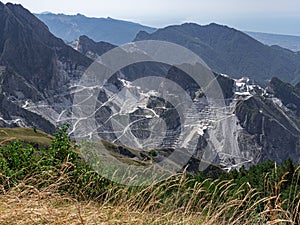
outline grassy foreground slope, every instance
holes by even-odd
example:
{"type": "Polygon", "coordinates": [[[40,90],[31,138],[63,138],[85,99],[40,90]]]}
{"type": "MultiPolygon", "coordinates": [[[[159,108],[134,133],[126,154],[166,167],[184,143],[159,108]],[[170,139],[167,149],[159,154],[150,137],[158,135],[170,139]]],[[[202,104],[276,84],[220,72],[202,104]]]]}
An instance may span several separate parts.
{"type": "Polygon", "coordinates": [[[52,141],[54,137],[42,131],[38,130],[34,128],[27,128],[20,127],[16,128],[0,128],[0,144],[2,145],[7,143],[10,142],[10,143],[18,140],[19,141],[30,144],[40,147],[46,147],[50,146],[51,142],[52,141]]]}
{"type": "Polygon", "coordinates": [[[60,127],[48,148],[36,148],[27,143],[13,142],[0,147],[0,224],[206,224],[300,224],[299,210],[300,206],[300,168],[288,161],[279,166],[270,161],[253,167],[248,170],[233,171],[216,179],[207,178],[202,174],[191,176],[183,172],[160,182],[153,183],[147,186],[127,186],[115,183],[103,177],[87,165],[76,151],[76,147],[70,141],[66,133],[67,126],[60,127]]]}
{"type": "Polygon", "coordinates": [[[54,194],[48,195],[46,193],[34,192],[37,195],[23,196],[19,193],[11,193],[4,195],[0,195],[0,223],[4,225],[18,224],[22,225],[43,224],[53,224],[57,225],[66,224],[101,224],[105,225],[112,224],[137,224],[141,225],[156,224],[193,224],[198,225],[202,219],[201,215],[185,216],[181,213],[150,213],[130,210],[127,206],[105,206],[92,202],[87,202],[77,201],[73,198],[54,194]]]}

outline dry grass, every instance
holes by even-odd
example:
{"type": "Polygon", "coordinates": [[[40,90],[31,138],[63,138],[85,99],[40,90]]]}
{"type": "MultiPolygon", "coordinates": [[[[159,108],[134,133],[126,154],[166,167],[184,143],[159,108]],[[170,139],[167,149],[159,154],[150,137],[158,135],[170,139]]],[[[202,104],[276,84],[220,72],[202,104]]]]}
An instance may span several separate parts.
{"type": "Polygon", "coordinates": [[[130,187],[123,189],[113,188],[107,191],[105,199],[101,201],[79,201],[74,198],[61,193],[57,193],[56,185],[60,185],[59,183],[46,187],[41,190],[37,190],[34,186],[28,186],[24,182],[4,193],[0,197],[0,224],[6,225],[31,224],[158,224],[206,224],[204,225],[227,224],[297,224],[297,222],[292,220],[288,212],[284,211],[279,205],[275,208],[269,207],[269,202],[275,199],[275,196],[256,200],[254,204],[249,203],[256,199],[257,193],[255,190],[250,188],[246,194],[241,187],[234,195],[229,193],[233,184],[232,182],[222,182],[216,186],[214,193],[208,193],[203,187],[204,183],[198,183],[193,187],[182,192],[177,192],[161,201],[162,195],[175,187],[182,187],[186,181],[181,177],[161,186],[152,185],[147,187],[142,187],[135,193],[130,193],[130,187]],[[266,207],[259,213],[255,210],[255,206],[261,203],[266,207]],[[185,204],[181,202],[189,192],[194,192],[185,204]],[[221,201],[227,197],[227,201],[221,201]]]}
{"type": "Polygon", "coordinates": [[[95,202],[78,202],[73,198],[51,193],[42,193],[35,190],[35,194],[31,193],[30,195],[17,192],[11,192],[4,195],[0,195],[0,224],[7,225],[23,225],[28,224],[32,225],[37,224],[58,224],[56,225],[68,224],[148,224],[199,224],[202,218],[196,215],[188,216],[181,213],[176,213],[158,214],[134,211],[130,210],[127,205],[121,206],[108,206],[100,205],[95,202]]]}
{"type": "MultiPolygon", "coordinates": [[[[168,224],[214,225],[255,224],[300,224],[300,217],[299,213],[300,205],[298,188],[290,190],[292,202],[288,203],[288,209],[284,210],[283,203],[280,199],[280,187],[284,180],[284,176],[278,181],[271,182],[267,187],[270,187],[269,196],[263,198],[258,191],[253,188],[247,183],[239,185],[230,180],[205,180],[201,182],[186,178],[185,172],[174,176],[162,182],[140,187],[121,186],[113,183],[107,183],[103,178],[97,179],[93,176],[94,170],[83,173],[78,177],[72,172],[77,171],[75,165],[68,161],[69,155],[61,165],[49,168],[41,173],[30,174],[16,185],[6,185],[11,179],[0,173],[0,225],[43,224],[144,224],[155,224],[159,225],[168,224]],[[85,176],[91,177],[84,185],[77,187],[85,176]],[[95,186],[97,191],[96,196],[90,194],[95,186]],[[101,182],[105,184],[105,188],[101,190],[101,182]]],[[[294,179],[299,185],[299,174],[300,166],[295,171],[294,179]]]]}
{"type": "MultiPolygon", "coordinates": [[[[282,208],[279,197],[275,195],[263,198],[258,198],[259,193],[248,185],[235,188],[237,185],[231,181],[214,181],[206,180],[200,183],[196,182],[193,186],[187,187],[191,180],[185,178],[185,174],[175,176],[159,184],[153,184],[149,186],[133,188],[128,186],[121,188],[117,185],[113,185],[104,193],[100,193],[99,198],[86,201],[73,197],[68,196],[68,192],[59,192],[59,186],[63,186],[69,179],[68,174],[61,172],[59,177],[55,177],[56,182],[38,190],[35,186],[27,185],[27,181],[20,182],[17,186],[1,193],[0,198],[0,224],[6,225],[31,224],[158,224],[202,224],[206,225],[249,224],[299,224],[300,220],[299,211],[299,197],[296,206],[291,211],[286,211],[282,208]],[[258,204],[264,206],[261,210],[257,211],[258,204]],[[212,188],[209,192],[207,184],[212,188]]],[[[41,178],[29,177],[30,183],[39,183],[41,178]]]]}

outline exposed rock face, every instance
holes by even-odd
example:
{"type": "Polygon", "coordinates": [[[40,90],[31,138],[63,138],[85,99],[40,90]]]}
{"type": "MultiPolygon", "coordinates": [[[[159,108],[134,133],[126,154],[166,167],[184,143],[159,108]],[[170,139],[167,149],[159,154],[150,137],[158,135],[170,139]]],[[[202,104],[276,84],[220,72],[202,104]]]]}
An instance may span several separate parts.
{"type": "MultiPolygon", "coordinates": [[[[227,169],[238,168],[243,165],[248,166],[270,159],[280,163],[291,157],[296,163],[300,160],[299,147],[299,118],[292,109],[297,108],[297,98],[292,98],[282,104],[277,89],[281,86],[265,89],[260,87],[254,80],[247,78],[236,80],[220,74],[214,74],[220,85],[227,108],[220,109],[222,115],[220,121],[214,116],[216,109],[208,104],[204,96],[198,93],[200,88],[185,74],[177,68],[147,63],[149,64],[133,65],[125,68],[111,80],[111,85],[115,86],[114,91],[102,98],[100,105],[111,99],[107,96],[112,94],[115,102],[124,102],[128,99],[138,99],[132,106],[129,102],[125,104],[115,105],[110,101],[110,110],[100,106],[97,121],[103,128],[103,121],[113,121],[118,112],[128,113],[131,133],[127,134],[127,126],[118,126],[120,130],[124,131],[121,136],[106,136],[107,140],[139,148],[139,141],[132,144],[133,140],[143,140],[142,143],[150,149],[154,146],[164,149],[173,147],[182,140],[182,134],[180,117],[173,106],[162,99],[155,92],[142,90],[134,84],[134,80],[142,77],[146,74],[157,72],[158,76],[162,76],[173,81],[181,86],[195,101],[201,116],[199,120],[187,109],[186,116],[191,119],[184,125],[193,127],[197,122],[201,131],[192,129],[183,134],[184,147],[188,149],[196,147],[189,168],[195,172],[195,167],[199,167],[201,158],[208,151],[214,151],[215,157],[210,163],[220,164],[227,169]],[[151,135],[151,122],[156,116],[165,121],[166,125],[166,132],[163,140],[154,138],[147,140],[151,135]],[[118,94],[122,89],[124,94],[118,94]],[[192,139],[198,135],[198,139],[192,139]]],[[[296,88],[291,85],[287,84],[283,88],[282,92],[289,87],[293,90],[296,88]]],[[[109,128],[113,130],[114,126],[105,124],[105,129],[109,128]]],[[[98,130],[99,134],[104,133],[106,130],[98,130]]]]}
{"type": "Polygon", "coordinates": [[[59,68],[58,61],[62,64],[68,75],[75,75],[76,70],[87,67],[89,65],[90,61],[81,56],[80,54],[69,47],[66,46],[62,40],[57,38],[51,34],[46,26],[28,11],[19,5],[6,4],[1,7],[1,17],[0,21],[1,37],[1,56],[0,60],[1,64],[13,69],[18,74],[22,75],[25,79],[29,80],[40,90],[53,88],[57,88],[57,81],[67,82],[66,77],[63,77],[59,68]]]}
{"type": "Polygon", "coordinates": [[[254,96],[246,100],[238,103],[235,112],[241,125],[245,130],[253,141],[262,149],[256,153],[260,156],[259,162],[265,161],[269,159],[274,160],[279,163],[281,163],[289,158],[295,160],[295,162],[299,162],[300,154],[299,142],[300,138],[300,126],[299,121],[294,116],[290,115],[290,111],[281,107],[269,97],[258,96],[254,96]]]}
{"type": "Polygon", "coordinates": [[[273,78],[271,81],[269,87],[270,85],[271,90],[274,94],[274,96],[280,99],[284,105],[292,111],[296,112],[296,116],[300,116],[300,87],[299,82],[296,86],[292,86],[291,84],[283,82],[277,78],[273,78]]]}
{"type": "MultiPolygon", "coordinates": [[[[87,98],[94,91],[98,90],[97,103],[92,112],[95,117],[96,128],[93,133],[83,131],[82,137],[87,138],[98,135],[111,142],[118,144],[118,153],[134,159],[135,155],[120,144],[138,149],[144,147],[143,151],[157,149],[159,154],[155,160],[163,160],[163,156],[171,152],[180,144],[180,152],[191,151],[192,155],[189,168],[194,174],[200,166],[202,158],[208,154],[213,156],[208,163],[219,164],[227,169],[238,168],[244,165],[249,166],[268,159],[273,159],[279,163],[289,158],[299,163],[300,158],[299,147],[300,134],[299,101],[299,85],[293,86],[274,78],[267,89],[262,88],[252,79],[244,78],[235,80],[215,72],[212,80],[218,80],[226,104],[219,108],[208,99],[204,91],[207,87],[199,87],[192,78],[176,67],[161,63],[147,62],[137,63],[124,67],[110,78],[105,85],[89,87],[82,86],[87,92],[87,98]],[[158,85],[161,90],[167,90],[165,98],[152,88],[152,80],[146,83],[146,87],[141,87],[135,81],[151,75],[152,79],[165,78],[158,85]],[[181,87],[193,104],[187,105],[192,107],[181,107],[186,105],[185,99],[171,93],[181,87]],[[167,86],[166,80],[169,80],[179,85],[167,86]],[[172,102],[165,99],[177,100],[172,102]]],[[[81,76],[96,57],[116,47],[104,42],[96,43],[86,37],[81,37],[76,45],[78,52],[68,46],[61,40],[53,36],[44,24],[19,5],[0,4],[0,126],[31,126],[52,133],[57,122],[69,122],[73,119],[83,120],[83,118],[73,118],[71,112],[73,101],[73,94],[81,76]]],[[[210,42],[210,47],[198,41],[188,43],[197,50],[205,50],[209,57],[214,56],[215,61],[211,58],[207,58],[209,62],[221,67],[223,62],[216,49],[226,50],[230,52],[231,48],[226,47],[228,41],[235,37],[238,44],[242,44],[239,40],[252,41],[261,52],[266,48],[235,30],[215,25],[211,25],[204,28],[197,25],[189,24],[179,27],[181,34],[173,27],[158,31],[153,37],[169,39],[170,31],[179,43],[186,40],[186,33],[210,42]],[[217,36],[220,31],[224,32],[222,37],[217,36]],[[214,42],[217,37],[221,38],[218,43],[214,42]]],[[[238,66],[230,60],[223,65],[233,65],[230,70],[238,66]]],[[[240,56],[233,51],[234,58],[240,56]]],[[[132,54],[139,54],[133,50],[132,54]]],[[[240,71],[239,65],[236,71],[240,71]]]]}
{"type": "Polygon", "coordinates": [[[13,102],[12,102],[5,96],[1,94],[0,95],[0,127],[26,127],[43,128],[44,131],[48,133],[54,133],[55,129],[55,126],[45,119],[40,115],[36,114],[24,109],[13,102]]]}
{"type": "MultiPolygon", "coordinates": [[[[65,45],[63,41],[57,38],[49,32],[48,27],[20,5],[14,5],[9,3],[5,5],[0,3],[0,56],[1,76],[0,80],[1,86],[1,94],[13,103],[17,104],[21,108],[23,105],[24,110],[28,110],[41,115],[52,122],[52,127],[55,124],[52,117],[41,112],[36,106],[42,107],[51,105],[53,109],[53,114],[60,114],[62,110],[60,106],[56,107],[55,104],[62,102],[71,106],[71,98],[69,94],[69,87],[73,80],[78,80],[85,69],[89,66],[92,61],[71,48],[65,45]]],[[[23,121],[24,126],[32,124],[31,118],[24,116],[23,121]]],[[[49,132],[54,130],[48,126],[42,127],[41,124],[37,124],[38,128],[49,132]]],[[[8,108],[15,104],[7,104],[8,108]]],[[[10,111],[10,107],[5,110],[10,111]]]]}

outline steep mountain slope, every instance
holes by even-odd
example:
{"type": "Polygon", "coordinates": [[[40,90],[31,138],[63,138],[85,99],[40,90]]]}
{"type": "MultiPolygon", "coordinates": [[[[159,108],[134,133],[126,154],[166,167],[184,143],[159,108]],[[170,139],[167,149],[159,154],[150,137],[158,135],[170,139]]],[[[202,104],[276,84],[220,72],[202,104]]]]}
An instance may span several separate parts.
{"type": "Polygon", "coordinates": [[[284,48],[286,48],[296,52],[299,51],[300,51],[300,36],[287,35],[275,34],[266,33],[256,32],[245,31],[245,33],[259,41],[265,44],[270,46],[274,45],[278,45],[284,48]]]}
{"type": "MultiPolygon", "coordinates": [[[[299,150],[300,130],[298,110],[298,87],[283,83],[279,80],[273,79],[269,88],[263,89],[252,80],[246,78],[235,80],[215,72],[213,78],[218,80],[227,103],[221,107],[210,103],[203,92],[206,87],[200,87],[180,69],[166,64],[149,62],[132,64],[121,69],[105,85],[97,86],[92,82],[92,86],[77,84],[82,74],[93,61],[84,55],[97,56],[115,47],[107,43],[96,43],[86,37],[80,37],[77,48],[82,54],[68,46],[61,40],[52,35],[44,24],[22,7],[20,5],[0,4],[0,75],[1,126],[32,126],[52,133],[56,122],[83,121],[90,116],[77,118],[71,113],[74,91],[82,92],[85,97],[89,98],[95,89],[99,91],[95,107],[90,107],[96,126],[91,133],[85,125],[81,137],[89,138],[93,135],[99,135],[111,142],[133,147],[137,150],[141,147],[146,149],[170,149],[180,143],[180,151],[185,152],[195,148],[192,158],[197,162],[191,166],[196,173],[202,155],[211,154],[215,157],[206,163],[220,164],[228,169],[251,165],[269,159],[273,159],[280,163],[289,157],[298,163],[300,159],[299,150]],[[163,96],[153,89],[153,79],[159,79],[159,77],[177,83],[188,95],[195,107],[183,107],[187,103],[171,91],[177,86],[169,88],[165,82],[160,82],[158,87],[166,91],[163,96]],[[141,87],[134,81],[152,75],[145,87],[141,87]],[[175,104],[164,99],[176,99],[175,104]],[[184,112],[185,118],[181,118],[184,112]]],[[[174,31],[172,38],[198,50],[205,50],[206,57],[214,55],[210,62],[220,66],[224,62],[229,64],[229,59],[221,59],[216,49],[228,50],[227,54],[237,57],[238,51],[229,45],[233,42],[242,49],[253,53],[247,43],[256,43],[257,51],[268,49],[270,54],[275,54],[274,58],[279,57],[273,50],[237,31],[216,25],[208,26],[203,34],[198,25],[188,25],[185,29],[166,28],[174,31]],[[203,41],[193,38],[193,35],[201,37],[203,41]],[[224,30],[220,36],[219,29],[224,30]],[[214,43],[215,38],[221,39],[214,43]],[[211,29],[211,33],[205,34],[211,29]]],[[[134,56],[145,57],[135,45],[129,52],[134,56]]],[[[89,103],[85,109],[79,108],[83,113],[89,113],[89,103]]],[[[175,157],[174,164],[182,159],[175,157]]],[[[288,57],[291,52],[284,50],[288,57]]],[[[160,155],[156,160],[163,160],[160,155]]],[[[73,123],[74,127],[80,123],[73,123]]],[[[166,37],[170,38],[168,31],[166,37]]],[[[94,82],[93,78],[87,80],[94,82]]]]}
{"type": "Polygon", "coordinates": [[[295,86],[292,86],[291,84],[283,82],[277,78],[276,77],[272,79],[270,83],[270,87],[275,97],[279,98],[286,107],[295,112],[297,116],[300,116],[300,88],[299,84],[295,86]]]}
{"type": "Polygon", "coordinates": [[[37,17],[49,26],[51,32],[57,36],[69,42],[79,38],[79,36],[86,35],[93,39],[97,41],[103,41],[111,43],[118,45],[126,43],[132,41],[137,33],[143,30],[151,33],[157,29],[126,21],[118,20],[110,18],[90,18],[83,15],[79,14],[72,16],[61,14],[43,13],[45,14],[36,14],[37,17]]]}
{"type": "Polygon", "coordinates": [[[25,109],[16,104],[8,99],[7,100],[7,96],[0,94],[0,127],[25,127],[42,128],[45,132],[53,134],[55,130],[55,125],[51,123],[40,115],[36,114],[25,109]]]}
{"type": "MultiPolygon", "coordinates": [[[[1,94],[12,103],[7,105],[6,110],[12,114],[17,111],[9,107],[16,104],[20,107],[23,107],[22,112],[26,109],[32,111],[33,114],[41,114],[33,109],[30,105],[38,105],[41,107],[44,105],[52,105],[56,113],[60,113],[60,105],[56,107],[54,103],[62,102],[71,104],[71,99],[68,93],[69,84],[74,80],[79,79],[84,70],[93,62],[70,47],[65,45],[63,41],[51,34],[46,26],[27,10],[20,5],[14,5],[9,3],[5,5],[0,2],[0,56],[1,76],[0,80],[1,86],[1,94]]],[[[22,119],[24,125],[31,125],[35,121],[39,121],[40,116],[34,119],[25,115],[22,119]]],[[[47,131],[54,131],[48,126],[41,126],[41,124],[37,124],[38,128],[47,131]]],[[[51,121],[53,125],[55,121],[51,121]]]]}
{"type": "Polygon", "coordinates": [[[285,81],[295,83],[300,81],[300,56],[291,51],[278,47],[271,47],[264,45],[245,34],[237,30],[224,26],[213,24],[202,26],[190,23],[180,25],[171,26],[158,30],[150,35],[145,32],[140,32],[137,36],[135,40],[163,40],[173,42],[186,47],[193,51],[197,54],[215,71],[231,75],[236,78],[246,76],[254,79],[262,84],[266,85],[274,75],[285,81]]]}
{"type": "MultiPolygon", "coordinates": [[[[195,158],[199,157],[203,151],[215,151],[216,157],[214,163],[219,163],[228,169],[237,168],[243,165],[248,166],[271,159],[279,163],[291,158],[298,163],[300,159],[300,130],[299,115],[297,114],[298,94],[297,88],[276,78],[272,79],[269,87],[263,89],[252,80],[247,78],[237,79],[232,79],[226,76],[214,73],[221,87],[227,107],[221,109],[221,118],[219,122],[214,115],[217,109],[205,103],[205,99],[196,100],[194,93],[198,90],[182,71],[175,68],[162,65],[144,63],[132,65],[123,69],[121,77],[116,77],[114,83],[117,87],[114,102],[125,102],[124,97],[118,95],[118,91],[124,90],[128,98],[138,99],[142,98],[144,103],[146,96],[148,104],[138,102],[134,105],[125,104],[117,107],[111,102],[110,113],[111,117],[109,121],[114,121],[113,115],[119,111],[130,112],[132,124],[136,123],[141,126],[133,126],[136,138],[147,138],[149,134],[147,132],[148,121],[151,116],[147,111],[153,110],[166,122],[173,132],[171,136],[165,138],[162,146],[172,148],[178,139],[178,131],[181,122],[176,119],[179,115],[162,110],[162,106],[167,110],[169,106],[151,91],[145,92],[134,85],[134,80],[140,77],[142,73],[149,74],[156,69],[161,76],[168,78],[181,85],[194,98],[201,115],[200,121],[196,119],[195,115],[186,108],[188,116],[191,120],[191,127],[197,123],[204,133],[199,138],[195,158]],[[144,123],[135,122],[135,117],[139,120],[144,117],[144,123]]],[[[76,45],[86,47],[78,49],[83,53],[89,52],[96,56],[96,46],[100,47],[99,55],[103,53],[105,43],[96,43],[84,36],[76,45]]],[[[98,114],[98,121],[101,125],[110,116],[103,114],[98,114]]],[[[105,136],[110,141],[118,140],[117,136],[105,136]]],[[[159,143],[159,139],[154,138],[148,144],[159,143]]],[[[103,98],[101,103],[106,104],[107,99],[103,98]]],[[[194,167],[199,166],[199,161],[191,166],[194,167]]],[[[190,134],[198,135],[193,129],[190,134]]],[[[187,141],[190,135],[184,135],[187,141]]],[[[105,130],[98,130],[99,134],[105,130]]],[[[189,146],[193,146],[192,140],[189,146]]],[[[98,111],[104,112],[103,108],[98,111]]]]}
{"type": "Polygon", "coordinates": [[[291,159],[299,163],[300,153],[300,128],[299,117],[297,117],[290,111],[284,107],[282,107],[280,100],[271,96],[262,96],[254,95],[254,96],[244,101],[238,102],[236,107],[235,112],[240,124],[244,129],[244,134],[238,137],[242,147],[241,151],[244,151],[251,146],[257,146],[257,149],[262,149],[256,153],[258,153],[259,163],[270,159],[274,160],[278,163],[282,163],[284,160],[291,159]]]}

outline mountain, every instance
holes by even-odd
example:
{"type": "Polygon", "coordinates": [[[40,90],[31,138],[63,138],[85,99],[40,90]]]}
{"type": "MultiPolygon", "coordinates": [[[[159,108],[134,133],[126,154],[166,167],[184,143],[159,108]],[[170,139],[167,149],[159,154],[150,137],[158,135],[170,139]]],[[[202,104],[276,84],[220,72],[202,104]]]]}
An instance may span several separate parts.
{"type": "Polygon", "coordinates": [[[276,77],[271,80],[270,84],[270,88],[271,88],[275,97],[281,99],[282,103],[290,110],[295,112],[298,117],[300,116],[300,88],[298,84],[294,86],[288,83],[283,82],[277,78],[276,77]]]}
{"type": "MultiPolygon", "coordinates": [[[[148,148],[159,146],[156,150],[160,156],[163,149],[176,149],[183,140],[184,148],[191,149],[196,146],[190,165],[194,173],[199,165],[199,160],[205,152],[210,152],[214,155],[213,164],[220,164],[224,169],[229,170],[239,168],[243,165],[247,167],[268,160],[274,160],[279,164],[290,158],[298,164],[300,159],[300,119],[298,111],[299,107],[299,88],[273,77],[267,88],[263,88],[252,79],[247,78],[233,79],[227,76],[216,73],[214,75],[221,87],[227,106],[219,108],[207,102],[205,95],[196,96],[199,88],[181,71],[171,66],[147,64],[140,65],[134,64],[122,69],[105,93],[105,97],[99,98],[99,108],[96,113],[99,126],[107,128],[96,130],[99,135],[105,133],[107,140],[117,143],[121,142],[126,146],[132,146],[138,148],[140,141],[148,148]],[[171,105],[162,99],[160,95],[153,90],[145,90],[134,83],[135,79],[141,78],[142,74],[153,74],[153,71],[158,71],[161,76],[173,81],[189,93],[197,109],[199,115],[189,108],[184,109],[186,120],[184,126],[190,128],[185,131],[182,126],[179,116],[171,105]],[[157,117],[166,122],[166,135],[163,128],[155,130],[158,136],[151,136],[151,120],[157,117]],[[129,115],[128,124],[117,124],[119,113],[129,115]],[[118,128],[121,137],[111,131],[112,137],[106,131],[118,128]],[[219,109],[221,116],[216,116],[219,109]],[[105,108],[108,103],[110,108],[105,108]],[[132,132],[127,132],[129,127],[132,132]],[[106,99],[114,99],[112,101],[106,99]]],[[[86,131],[84,135],[88,137],[90,131],[86,131]]],[[[165,84],[161,83],[162,90],[165,84]]],[[[90,48],[89,53],[94,51],[90,48]]]]}
{"type": "MultiPolygon", "coordinates": [[[[20,5],[5,4],[0,3],[0,112],[1,116],[0,125],[4,127],[30,126],[52,133],[57,123],[70,122],[76,128],[92,115],[96,122],[83,127],[79,134],[80,138],[90,138],[97,135],[114,144],[117,151],[128,153],[122,146],[128,146],[137,151],[143,147],[147,150],[155,148],[158,154],[157,161],[164,161],[164,157],[179,149],[180,157],[170,160],[175,164],[181,161],[186,152],[193,150],[191,170],[195,173],[200,169],[200,162],[217,164],[228,170],[252,165],[271,158],[280,163],[289,158],[299,163],[300,129],[298,108],[299,104],[299,84],[294,86],[276,78],[272,79],[269,87],[263,88],[252,79],[246,78],[234,79],[215,72],[212,78],[219,82],[226,103],[220,107],[210,102],[204,91],[210,88],[211,82],[201,88],[183,71],[174,66],[153,62],[135,63],[125,67],[116,73],[103,85],[97,85],[92,73],[86,73],[88,79],[82,83],[82,75],[89,67],[95,57],[115,48],[112,44],[93,41],[86,36],[80,37],[76,45],[77,51],[64,43],[64,41],[52,35],[47,26],[20,5]],[[173,93],[179,87],[186,92],[194,107],[185,107],[188,101],[173,93]],[[144,87],[135,82],[150,75],[150,79],[144,87]],[[210,161],[201,160],[206,154],[214,156],[210,161]],[[95,105],[85,99],[92,100],[93,93],[97,93],[95,105]],[[167,86],[166,79],[179,85],[167,86]],[[84,98],[77,102],[76,96],[79,92],[84,98]],[[156,89],[158,85],[160,90],[166,90],[162,95],[156,89]],[[76,106],[85,116],[76,113],[76,106]],[[86,107],[82,111],[81,102],[86,107]],[[172,99],[175,103],[167,100],[172,99]],[[160,82],[160,78],[165,80],[160,82]],[[159,83],[155,83],[156,78],[159,83]],[[92,82],[90,87],[88,82],[92,82]]],[[[221,59],[219,51],[228,50],[227,54],[237,57],[238,53],[234,45],[253,54],[248,44],[254,43],[260,53],[267,49],[273,54],[273,49],[265,46],[244,34],[233,29],[216,25],[207,26],[203,35],[198,25],[179,25],[173,32],[166,32],[166,38],[183,42],[197,50],[206,49],[206,54],[214,54],[209,63],[227,62],[228,66],[235,67],[229,64],[230,59],[221,59]],[[193,33],[200,38],[191,39],[193,33]],[[212,29],[211,33],[205,33],[212,29]],[[204,43],[210,41],[210,45],[204,43]]],[[[141,51],[136,44],[131,44],[129,49],[116,52],[118,57],[132,57],[136,59],[149,59],[147,52],[141,51]]],[[[150,34],[140,33],[139,37],[143,36],[147,38],[150,34]]],[[[130,155],[134,161],[136,155],[130,155]]],[[[278,53],[282,50],[275,48],[278,53]]],[[[69,134],[74,135],[73,129],[69,134]]],[[[284,50],[289,55],[290,51],[284,50]]]]}
{"type": "Polygon", "coordinates": [[[275,76],[287,82],[295,83],[300,81],[300,55],[286,49],[276,46],[269,47],[259,42],[242,32],[228,27],[212,23],[208,25],[202,26],[191,23],[187,23],[181,25],[171,26],[158,30],[151,34],[142,31],[136,36],[135,40],[161,40],[173,42],[188,48],[200,56],[214,71],[227,74],[235,78],[243,76],[249,77],[256,80],[261,84],[265,85],[275,76]]]}
{"type": "Polygon", "coordinates": [[[34,14],[47,25],[52,33],[66,41],[70,42],[74,40],[79,38],[79,36],[86,35],[96,41],[103,41],[111,43],[116,45],[120,45],[132,41],[136,35],[140,31],[146,31],[150,33],[155,31],[157,29],[149,27],[136,23],[109,18],[91,18],[80,14],[74,15],[55,14],[49,13],[45,13],[41,14],[34,14]]]}
{"type": "Polygon", "coordinates": [[[262,162],[270,159],[274,160],[278,163],[282,163],[286,159],[291,159],[299,163],[300,155],[300,122],[298,113],[296,107],[290,107],[289,104],[293,104],[293,106],[299,105],[299,97],[291,98],[287,102],[285,92],[289,92],[290,88],[295,89],[295,87],[276,78],[273,78],[266,92],[257,92],[249,98],[243,100],[238,102],[235,108],[235,114],[237,117],[241,126],[244,130],[239,139],[241,146],[245,145],[245,150],[250,148],[251,145],[256,150],[260,149],[259,154],[259,161],[262,162]]]}
{"type": "Polygon", "coordinates": [[[29,111],[23,108],[9,99],[4,95],[1,92],[0,97],[0,127],[23,127],[42,128],[45,132],[53,134],[55,130],[55,125],[50,122],[42,116],[35,113],[29,111]]]}
{"type": "Polygon", "coordinates": [[[80,36],[79,39],[74,40],[74,41],[69,43],[69,45],[84,55],[92,59],[93,60],[95,60],[100,56],[106,52],[118,46],[111,44],[107,42],[99,41],[101,42],[96,42],[85,35],[82,36],[80,36]]]}
{"type": "Polygon", "coordinates": [[[259,41],[265,44],[270,46],[275,45],[281,46],[281,47],[289,49],[296,52],[300,51],[300,36],[287,35],[277,34],[263,33],[259,32],[255,32],[245,31],[245,33],[259,41]]]}
{"type": "MultiPolygon", "coordinates": [[[[97,121],[103,125],[109,121],[113,124],[114,116],[121,112],[128,112],[130,116],[130,122],[135,125],[133,134],[140,138],[147,140],[149,128],[148,120],[154,116],[148,111],[155,111],[155,115],[166,121],[166,125],[172,134],[164,139],[161,147],[172,149],[180,139],[178,134],[181,126],[177,113],[171,112],[173,108],[161,99],[159,95],[152,90],[146,91],[135,85],[134,80],[140,78],[144,74],[154,74],[153,71],[157,71],[160,76],[170,79],[184,88],[191,96],[201,116],[200,121],[191,109],[185,109],[187,116],[190,120],[185,126],[198,127],[196,130],[192,129],[187,133],[183,132],[181,134],[191,147],[194,143],[192,137],[199,135],[196,151],[190,166],[194,168],[198,166],[197,156],[201,155],[203,151],[216,151],[214,163],[221,164],[225,169],[240,168],[243,164],[247,167],[270,159],[280,163],[290,158],[298,163],[300,159],[300,135],[299,92],[298,85],[294,86],[273,77],[267,87],[263,88],[252,79],[247,78],[233,79],[227,76],[216,73],[213,74],[219,82],[227,106],[221,109],[221,119],[217,119],[215,115],[217,109],[205,101],[205,95],[198,99],[194,93],[198,91],[198,87],[193,86],[193,82],[181,71],[171,66],[143,63],[142,65],[136,64],[123,68],[113,83],[116,87],[113,102],[109,102],[110,106],[109,115],[98,114],[97,121]],[[133,103],[122,104],[126,101],[125,96],[130,99],[141,99],[133,103]],[[136,122],[144,118],[143,123],[136,122]],[[122,90],[123,96],[117,93],[122,90]]],[[[84,36],[77,42],[78,46],[85,46],[82,53],[87,52],[91,55],[97,55],[103,53],[102,47],[106,47],[107,43],[97,43],[84,36]],[[97,45],[100,49],[99,53],[95,50],[97,45]]],[[[123,129],[122,138],[134,140],[127,132],[127,126],[119,126],[119,129],[123,129]]],[[[147,145],[151,146],[159,143],[160,139],[153,137],[147,145]]],[[[106,97],[99,99],[101,105],[106,105],[108,96],[112,94],[108,92],[106,97]]],[[[107,140],[118,140],[117,136],[106,136],[107,140]]],[[[98,130],[99,134],[106,130],[98,130]]],[[[100,111],[104,112],[103,107],[100,111]]]]}
{"type": "Polygon", "coordinates": [[[60,39],[51,34],[46,25],[39,20],[27,10],[20,5],[16,5],[9,3],[5,5],[0,2],[0,78],[2,102],[3,111],[1,110],[2,117],[4,124],[11,123],[9,120],[14,119],[20,119],[23,126],[34,126],[45,131],[53,133],[57,117],[61,112],[61,103],[71,105],[71,98],[69,94],[69,87],[72,81],[79,79],[84,71],[93,61],[68,46],[60,39]],[[47,109],[50,104],[52,110],[47,109]]]}

